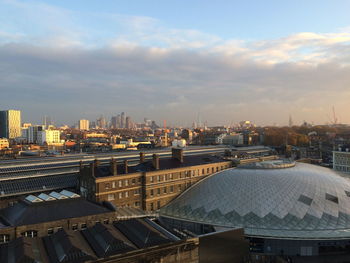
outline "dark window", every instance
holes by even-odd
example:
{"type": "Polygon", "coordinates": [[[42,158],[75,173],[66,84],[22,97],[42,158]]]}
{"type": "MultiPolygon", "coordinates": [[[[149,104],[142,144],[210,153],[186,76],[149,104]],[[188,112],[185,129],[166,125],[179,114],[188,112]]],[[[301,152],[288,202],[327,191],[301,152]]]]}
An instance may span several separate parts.
{"type": "Polygon", "coordinates": [[[153,196],[154,194],[154,192],[152,188],[150,191],[150,195],[153,196]]]}
{"type": "Polygon", "coordinates": [[[0,237],[0,244],[9,242],[10,240],[10,235],[6,234],[1,234],[0,237]]]}
{"type": "Polygon", "coordinates": [[[103,222],[105,224],[109,224],[109,219],[104,219],[103,222]]]}
{"type": "Polygon", "coordinates": [[[338,197],[335,196],[330,194],[326,193],[326,197],[325,195],[326,200],[328,200],[338,204],[338,197]]]}
{"type": "Polygon", "coordinates": [[[77,229],[78,231],[78,225],[77,224],[73,224],[72,226],[72,230],[76,231],[77,229]]]}
{"type": "Polygon", "coordinates": [[[136,179],[132,179],[132,184],[135,184],[136,183],[136,179]]]}
{"type": "Polygon", "coordinates": [[[350,196],[350,192],[349,191],[345,191],[346,194],[349,198],[350,196]]]}
{"type": "Polygon", "coordinates": [[[86,223],[82,223],[81,225],[81,229],[86,229],[87,227],[86,223]]]}
{"type": "Polygon", "coordinates": [[[163,192],[166,193],[167,193],[167,187],[164,187],[163,192]]]}
{"type": "Polygon", "coordinates": [[[157,194],[160,195],[161,189],[159,187],[157,190],[157,194]]]}
{"type": "Polygon", "coordinates": [[[299,199],[297,200],[307,205],[311,205],[312,201],[312,199],[304,195],[300,195],[299,199]]]}
{"type": "Polygon", "coordinates": [[[54,233],[54,229],[53,228],[49,228],[47,232],[48,235],[52,235],[54,233]]]}
{"type": "Polygon", "coordinates": [[[159,201],[157,201],[157,209],[160,209],[161,205],[161,202],[159,201]]]}

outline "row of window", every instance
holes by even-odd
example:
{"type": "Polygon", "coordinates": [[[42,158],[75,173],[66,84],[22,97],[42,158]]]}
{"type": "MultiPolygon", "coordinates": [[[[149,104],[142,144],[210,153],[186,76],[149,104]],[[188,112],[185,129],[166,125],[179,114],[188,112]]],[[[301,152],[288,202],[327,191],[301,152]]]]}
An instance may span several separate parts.
{"type": "Polygon", "coordinates": [[[126,187],[130,185],[134,185],[141,182],[141,178],[139,177],[140,178],[127,179],[114,181],[112,182],[105,183],[105,188],[106,190],[110,189],[126,187]]]}
{"type": "MultiPolygon", "coordinates": [[[[188,177],[195,176],[203,175],[220,171],[229,167],[228,165],[222,165],[222,166],[204,168],[195,170],[189,170],[177,173],[175,173],[175,175],[178,174],[181,176],[178,178],[184,178],[188,177]]],[[[151,183],[155,182],[159,182],[176,179],[173,173],[168,174],[153,176],[149,177],[149,182],[151,183]]]]}
{"type": "Polygon", "coordinates": [[[112,201],[116,199],[121,199],[130,197],[129,196],[129,192],[134,196],[136,196],[140,195],[141,191],[141,189],[135,189],[134,191],[124,191],[126,192],[112,193],[107,195],[107,199],[108,201],[112,201]]]}

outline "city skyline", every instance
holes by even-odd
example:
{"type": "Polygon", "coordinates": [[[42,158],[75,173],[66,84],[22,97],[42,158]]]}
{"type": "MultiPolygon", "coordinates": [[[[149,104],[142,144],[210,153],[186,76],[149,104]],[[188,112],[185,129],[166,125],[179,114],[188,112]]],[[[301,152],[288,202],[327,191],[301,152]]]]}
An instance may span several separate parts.
{"type": "Polygon", "coordinates": [[[201,111],[202,121],[212,125],[225,125],[242,120],[250,120],[259,125],[288,124],[288,116],[292,115],[294,123],[308,122],[318,124],[331,123],[333,105],[340,123],[350,123],[348,108],[350,76],[350,19],[346,13],[350,6],[346,1],[296,3],[289,0],[280,5],[270,1],[254,5],[242,2],[220,1],[216,4],[204,1],[168,3],[153,1],[133,6],[110,1],[101,6],[97,1],[76,2],[62,1],[24,1],[2,0],[0,4],[0,66],[1,89],[0,104],[2,109],[19,109],[23,112],[22,120],[38,123],[45,114],[62,123],[72,123],[82,118],[95,119],[102,114],[109,117],[118,112],[125,111],[138,122],[147,116],[160,123],[164,120],[173,125],[190,126],[201,111]],[[176,13],[181,13],[181,19],[177,19],[176,13]],[[38,20],[37,13],[42,14],[38,20]]]}

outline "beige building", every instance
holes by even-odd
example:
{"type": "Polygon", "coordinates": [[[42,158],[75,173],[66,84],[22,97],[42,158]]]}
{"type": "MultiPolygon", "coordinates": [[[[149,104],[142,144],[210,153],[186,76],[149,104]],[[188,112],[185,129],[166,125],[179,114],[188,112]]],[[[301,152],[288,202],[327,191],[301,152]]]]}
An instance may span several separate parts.
{"type": "Polygon", "coordinates": [[[4,138],[0,138],[0,150],[4,149],[9,148],[9,143],[8,139],[4,138]]]}
{"type": "Polygon", "coordinates": [[[13,139],[19,137],[21,137],[22,133],[21,122],[21,111],[17,110],[9,110],[5,111],[0,111],[0,137],[4,137],[9,139],[13,139]]]}
{"type": "Polygon", "coordinates": [[[89,130],[89,120],[83,119],[81,120],[79,120],[79,129],[82,130],[89,130]]]}

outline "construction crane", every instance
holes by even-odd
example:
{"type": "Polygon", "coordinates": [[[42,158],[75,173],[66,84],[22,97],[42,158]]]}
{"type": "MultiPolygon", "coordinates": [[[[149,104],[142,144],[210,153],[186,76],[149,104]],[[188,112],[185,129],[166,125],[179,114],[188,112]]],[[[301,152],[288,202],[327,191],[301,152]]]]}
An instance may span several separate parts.
{"type": "Polygon", "coordinates": [[[332,106],[332,119],[329,115],[328,117],[329,121],[330,119],[331,125],[335,125],[338,124],[338,119],[336,115],[335,108],[336,107],[332,106]]]}

